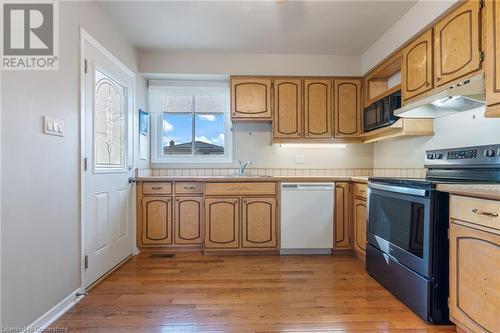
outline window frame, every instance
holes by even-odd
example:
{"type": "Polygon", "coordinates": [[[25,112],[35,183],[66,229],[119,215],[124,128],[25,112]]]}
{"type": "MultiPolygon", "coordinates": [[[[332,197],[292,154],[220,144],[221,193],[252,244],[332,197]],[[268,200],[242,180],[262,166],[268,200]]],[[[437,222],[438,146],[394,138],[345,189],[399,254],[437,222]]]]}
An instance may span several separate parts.
{"type": "MultiPolygon", "coordinates": [[[[230,94],[229,81],[226,86],[224,90],[224,94],[226,98],[225,108],[224,112],[195,112],[193,103],[193,109],[191,112],[173,113],[171,114],[187,114],[192,115],[192,141],[194,146],[195,134],[195,117],[198,115],[209,115],[211,114],[224,116],[224,155],[196,155],[193,148],[191,155],[164,155],[162,142],[163,134],[163,115],[167,112],[155,112],[158,106],[150,103],[151,127],[151,163],[156,164],[233,164],[233,128],[230,115],[230,94]]],[[[151,91],[151,86],[149,93],[151,102],[152,101],[151,94],[158,93],[151,91]]],[[[188,84],[183,84],[184,87],[189,86],[188,84]]]]}

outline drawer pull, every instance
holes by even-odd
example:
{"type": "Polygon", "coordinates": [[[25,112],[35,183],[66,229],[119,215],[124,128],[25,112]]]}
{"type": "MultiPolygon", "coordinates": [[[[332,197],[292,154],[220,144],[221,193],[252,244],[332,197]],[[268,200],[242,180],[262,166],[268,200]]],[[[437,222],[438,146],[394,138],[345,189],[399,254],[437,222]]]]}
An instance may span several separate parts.
{"type": "Polygon", "coordinates": [[[193,186],[185,186],[184,189],[187,190],[193,190],[196,188],[193,186]]]}
{"type": "Polygon", "coordinates": [[[367,191],[363,189],[360,189],[359,191],[360,193],[364,193],[367,191]]]}
{"type": "Polygon", "coordinates": [[[482,211],[474,208],[473,210],[472,208],[472,212],[476,214],[491,217],[498,217],[499,215],[498,213],[482,211]]]}
{"type": "Polygon", "coordinates": [[[155,190],[160,190],[164,187],[158,186],[153,186],[152,189],[155,190]]]}

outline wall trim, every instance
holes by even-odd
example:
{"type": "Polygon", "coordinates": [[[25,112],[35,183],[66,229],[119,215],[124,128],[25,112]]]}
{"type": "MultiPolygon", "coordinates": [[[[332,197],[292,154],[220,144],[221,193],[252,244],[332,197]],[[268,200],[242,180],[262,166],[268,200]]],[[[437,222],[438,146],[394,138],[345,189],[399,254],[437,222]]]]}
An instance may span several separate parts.
{"type": "Polygon", "coordinates": [[[66,312],[81,300],[85,296],[76,296],[80,289],[76,289],[78,290],[73,291],[55,306],[47,312],[41,316],[31,324],[27,327],[25,331],[30,332],[40,332],[46,329],[66,312]]]}

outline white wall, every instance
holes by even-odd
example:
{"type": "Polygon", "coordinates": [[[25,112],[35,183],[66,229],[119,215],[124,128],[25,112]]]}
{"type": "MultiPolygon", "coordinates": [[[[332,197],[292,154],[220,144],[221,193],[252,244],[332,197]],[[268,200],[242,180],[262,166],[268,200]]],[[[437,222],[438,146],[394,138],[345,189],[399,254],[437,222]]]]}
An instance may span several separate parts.
{"type": "Polygon", "coordinates": [[[1,171],[1,211],[2,215],[1,254],[1,296],[2,326],[19,327],[28,325],[45,313],[80,286],[79,164],[80,42],[79,37],[81,25],[132,70],[136,71],[136,52],[97,5],[91,2],[60,2],[60,58],[59,71],[2,72],[1,137],[2,166],[1,171]],[[42,114],[65,121],[65,137],[42,135],[42,114]]]}
{"type": "Polygon", "coordinates": [[[234,125],[233,135],[234,143],[234,153],[233,158],[236,163],[229,165],[214,165],[204,164],[202,165],[156,164],[151,165],[155,168],[200,167],[227,167],[236,165],[237,161],[241,160],[245,161],[249,160],[253,163],[252,167],[261,168],[324,168],[328,169],[339,168],[372,168],[373,164],[373,145],[353,144],[348,144],[346,148],[284,148],[277,144],[270,145],[271,139],[271,127],[267,124],[254,124],[238,123],[234,125]],[[296,164],[296,154],[304,154],[305,160],[305,164],[296,164]]]}
{"type": "Polygon", "coordinates": [[[484,118],[484,107],[472,110],[454,114],[441,118],[435,120],[435,135],[432,137],[426,137],[395,139],[376,143],[374,149],[374,168],[422,168],[424,164],[424,155],[426,150],[441,148],[449,148],[467,146],[495,144],[500,143],[500,119],[484,118]]]}
{"type": "Polygon", "coordinates": [[[361,64],[359,56],[329,55],[248,54],[226,53],[198,53],[150,51],[143,51],[138,54],[139,62],[139,72],[145,73],[192,74],[219,74],[242,75],[276,75],[331,76],[361,76],[361,64]]]}
{"type": "MultiPolygon", "coordinates": [[[[139,72],[148,73],[210,75],[292,75],[303,76],[360,76],[360,56],[290,55],[268,54],[228,54],[206,53],[170,53],[158,51],[144,51],[139,53],[139,72]]],[[[254,167],[313,168],[371,168],[372,162],[372,146],[350,145],[345,149],[284,149],[277,145],[270,145],[270,126],[265,124],[234,124],[234,160],[250,160],[254,162],[254,167]],[[305,154],[305,164],[295,164],[295,156],[298,152],[305,154]]],[[[210,167],[210,165],[153,164],[152,167],[210,167]]],[[[222,165],[211,165],[216,168],[222,165]]]]}
{"type": "Polygon", "coordinates": [[[361,58],[361,71],[363,74],[367,72],[414,36],[442,14],[459,0],[440,0],[438,1],[420,0],[391,27],[383,36],[365,51],[361,58]]]}
{"type": "Polygon", "coordinates": [[[139,129],[138,125],[138,110],[140,109],[147,112],[148,110],[148,91],[147,80],[141,75],[136,75],[136,87],[135,85],[136,93],[136,102],[135,100],[136,108],[135,121],[137,125],[134,130],[134,135],[137,140],[135,140],[135,147],[136,167],[142,169],[149,168],[150,164],[150,156],[149,152],[150,146],[148,137],[148,156],[146,160],[141,160],[139,154],[139,142],[137,133],[139,129]]]}

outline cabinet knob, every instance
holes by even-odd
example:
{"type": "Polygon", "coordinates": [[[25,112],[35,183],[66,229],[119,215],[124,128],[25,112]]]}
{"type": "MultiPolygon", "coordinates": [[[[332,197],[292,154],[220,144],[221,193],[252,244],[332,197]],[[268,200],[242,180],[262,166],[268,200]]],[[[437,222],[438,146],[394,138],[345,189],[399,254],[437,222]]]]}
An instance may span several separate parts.
{"type": "Polygon", "coordinates": [[[426,86],[429,87],[430,85],[429,81],[428,83],[427,81],[426,86]]]}
{"type": "Polygon", "coordinates": [[[436,81],[440,81],[441,79],[441,77],[436,77],[436,81]]]}

